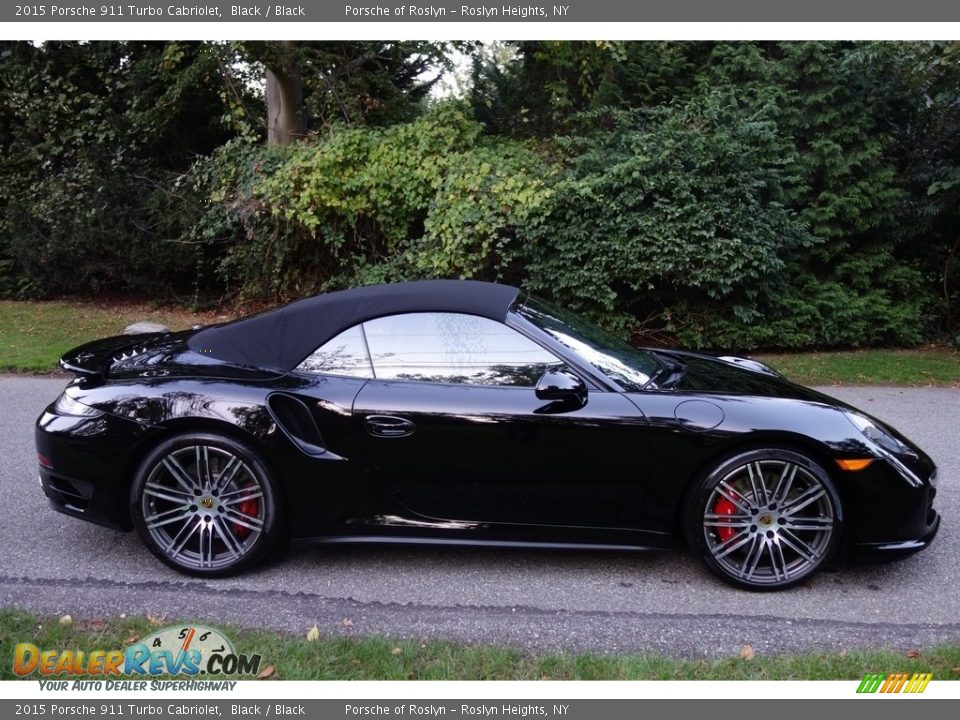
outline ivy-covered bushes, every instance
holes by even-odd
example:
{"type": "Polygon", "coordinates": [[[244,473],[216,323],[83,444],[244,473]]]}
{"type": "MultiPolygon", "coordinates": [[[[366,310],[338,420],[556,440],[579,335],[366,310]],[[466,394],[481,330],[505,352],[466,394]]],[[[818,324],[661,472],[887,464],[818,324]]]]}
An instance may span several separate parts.
{"type": "Polygon", "coordinates": [[[443,105],[412,122],[381,129],[338,126],[309,143],[279,148],[234,142],[194,170],[198,189],[212,198],[207,212],[190,236],[218,248],[220,278],[248,298],[288,298],[357,284],[423,277],[483,277],[522,280],[523,272],[515,266],[523,251],[518,247],[521,235],[541,223],[553,193],[549,181],[554,169],[526,144],[513,140],[484,137],[481,126],[453,105],[443,105]]]}
{"type": "Polygon", "coordinates": [[[236,140],[194,168],[196,190],[210,197],[206,212],[185,239],[204,244],[224,285],[248,299],[282,300],[353,285],[427,277],[483,278],[514,283],[573,307],[637,341],[738,348],[827,346],[920,342],[925,336],[924,310],[930,295],[922,291],[919,271],[898,261],[882,243],[843,258],[830,238],[815,234],[810,214],[790,206],[804,190],[800,151],[777,124],[776,107],[741,103],[719,91],[682,104],[641,111],[599,111],[581,116],[581,132],[543,144],[490,136],[456,104],[442,105],[415,121],[382,129],[339,126],[310,142],[281,148],[236,140]],[[831,259],[818,269],[817,257],[831,259]]]}

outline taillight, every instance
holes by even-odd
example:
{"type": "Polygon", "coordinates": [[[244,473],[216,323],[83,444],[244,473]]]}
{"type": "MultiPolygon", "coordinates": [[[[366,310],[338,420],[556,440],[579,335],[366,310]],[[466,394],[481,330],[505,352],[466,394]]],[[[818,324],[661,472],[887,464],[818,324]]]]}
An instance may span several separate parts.
{"type": "Polygon", "coordinates": [[[84,404],[69,395],[64,391],[57,400],[54,405],[54,409],[57,414],[78,417],[97,417],[103,415],[102,411],[84,404]]]}

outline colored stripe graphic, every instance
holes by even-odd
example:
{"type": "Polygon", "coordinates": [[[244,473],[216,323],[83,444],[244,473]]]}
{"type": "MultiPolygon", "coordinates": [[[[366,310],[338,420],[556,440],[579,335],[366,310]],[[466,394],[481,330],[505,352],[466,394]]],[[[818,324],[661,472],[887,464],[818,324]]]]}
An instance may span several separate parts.
{"type": "Polygon", "coordinates": [[[903,683],[906,679],[906,673],[890,673],[880,690],[881,693],[893,693],[898,692],[903,683]]]}
{"type": "Polygon", "coordinates": [[[884,675],[877,673],[866,673],[856,692],[859,693],[875,693],[879,688],[884,678],[884,675]]]}
{"type": "Polygon", "coordinates": [[[915,694],[924,692],[932,677],[932,673],[902,673],[894,672],[886,675],[879,673],[869,673],[865,674],[856,692],[869,694],[878,692],[887,694],[898,693],[908,693],[915,694]]]}
{"type": "Polygon", "coordinates": [[[923,693],[932,678],[932,673],[915,673],[904,692],[911,693],[923,693]]]}

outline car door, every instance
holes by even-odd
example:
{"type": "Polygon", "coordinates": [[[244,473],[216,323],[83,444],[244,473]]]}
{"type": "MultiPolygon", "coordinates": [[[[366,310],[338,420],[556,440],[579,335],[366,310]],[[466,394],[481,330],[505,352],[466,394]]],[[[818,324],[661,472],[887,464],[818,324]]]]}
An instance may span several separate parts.
{"type": "Polygon", "coordinates": [[[362,324],[374,375],[357,394],[353,409],[359,444],[373,471],[373,483],[409,510],[425,517],[508,523],[630,527],[642,516],[645,501],[648,452],[644,418],[635,406],[619,393],[592,389],[583,408],[539,400],[534,387],[546,369],[564,366],[563,360],[507,325],[487,318],[455,313],[410,313],[379,318],[362,324]]]}

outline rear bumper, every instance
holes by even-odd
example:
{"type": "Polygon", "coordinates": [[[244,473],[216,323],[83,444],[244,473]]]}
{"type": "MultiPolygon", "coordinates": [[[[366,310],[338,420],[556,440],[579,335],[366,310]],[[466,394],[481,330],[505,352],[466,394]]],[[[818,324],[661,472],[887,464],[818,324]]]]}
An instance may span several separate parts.
{"type": "Polygon", "coordinates": [[[118,508],[116,498],[109,495],[88,482],[74,478],[68,478],[41,466],[39,476],[41,487],[51,507],[58,512],[116,530],[128,531],[132,527],[128,513],[118,508]]]}
{"type": "Polygon", "coordinates": [[[47,464],[38,465],[40,485],[52,508],[67,515],[118,530],[132,529],[129,507],[129,483],[137,455],[137,449],[148,436],[149,429],[134,422],[108,415],[89,418],[58,415],[49,407],[38,419],[35,430],[36,449],[47,464]]]}

